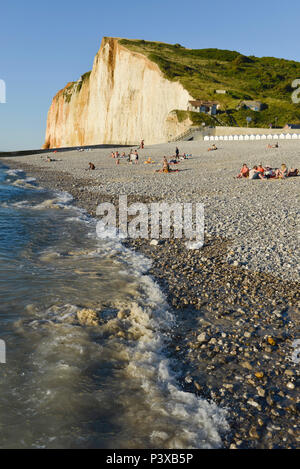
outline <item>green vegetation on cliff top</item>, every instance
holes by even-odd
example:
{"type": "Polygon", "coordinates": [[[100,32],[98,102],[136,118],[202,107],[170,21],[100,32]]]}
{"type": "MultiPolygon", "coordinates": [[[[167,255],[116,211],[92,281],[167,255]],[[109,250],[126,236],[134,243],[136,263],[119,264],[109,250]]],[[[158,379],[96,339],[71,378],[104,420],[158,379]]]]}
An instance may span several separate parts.
{"type": "MultiPolygon", "coordinates": [[[[143,54],[158,65],[166,78],[173,81],[179,81],[190,94],[196,99],[205,99],[217,101],[221,104],[221,113],[217,115],[221,124],[246,126],[246,117],[252,117],[251,127],[266,127],[271,123],[281,127],[288,123],[300,124],[300,105],[294,104],[291,99],[293,89],[291,85],[294,80],[300,77],[300,63],[294,61],[269,57],[258,58],[253,56],[248,57],[234,51],[214,49],[187,49],[178,44],[173,45],[157,42],[121,39],[120,44],[133,51],[143,54]],[[267,108],[260,112],[245,110],[235,110],[242,100],[257,100],[266,104],[267,108]],[[215,90],[226,89],[227,95],[216,94],[215,90]]],[[[193,113],[187,113],[196,125],[204,121],[203,114],[193,113]]]]}
{"type": "Polygon", "coordinates": [[[81,89],[84,82],[88,80],[89,80],[91,72],[90,70],[82,75],[78,81],[68,83],[64,89],[59,92],[56,96],[57,100],[62,92],[65,102],[70,103],[72,97],[74,93],[78,93],[81,89]]]}

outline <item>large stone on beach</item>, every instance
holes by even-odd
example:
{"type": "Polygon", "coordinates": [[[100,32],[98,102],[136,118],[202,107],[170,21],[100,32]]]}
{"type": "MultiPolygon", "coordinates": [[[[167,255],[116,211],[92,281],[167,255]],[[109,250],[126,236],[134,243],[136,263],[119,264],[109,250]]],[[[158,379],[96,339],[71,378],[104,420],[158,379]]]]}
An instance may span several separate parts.
{"type": "Polygon", "coordinates": [[[269,344],[273,346],[277,345],[276,344],[275,340],[271,337],[267,337],[269,338],[267,339],[269,344]]]}
{"type": "Polygon", "coordinates": [[[252,370],[253,367],[252,366],[247,360],[246,362],[242,362],[241,365],[243,368],[250,370],[252,370]]]}
{"type": "Polygon", "coordinates": [[[206,333],[204,331],[203,333],[199,334],[197,338],[197,341],[200,343],[204,343],[208,341],[209,339],[206,333]]]}

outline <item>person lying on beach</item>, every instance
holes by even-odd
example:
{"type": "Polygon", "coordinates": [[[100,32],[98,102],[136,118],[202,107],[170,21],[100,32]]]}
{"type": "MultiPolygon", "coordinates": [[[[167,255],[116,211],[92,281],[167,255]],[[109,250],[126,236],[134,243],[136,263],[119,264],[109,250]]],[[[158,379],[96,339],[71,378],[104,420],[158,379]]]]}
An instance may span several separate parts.
{"type": "Polygon", "coordinates": [[[88,170],[95,170],[95,165],[93,163],[89,162],[89,166],[88,170]]]}
{"type": "Polygon", "coordinates": [[[277,180],[278,178],[283,179],[287,177],[289,172],[287,166],[284,164],[282,164],[280,169],[276,169],[275,173],[277,180]]]}
{"type": "Polygon", "coordinates": [[[267,148],[270,148],[268,149],[273,148],[279,148],[279,144],[277,143],[273,145],[269,144],[268,144],[267,148]]]}
{"type": "Polygon", "coordinates": [[[244,163],[240,171],[240,172],[237,176],[237,178],[248,178],[249,176],[249,169],[247,165],[247,164],[244,163]]]}
{"type": "Polygon", "coordinates": [[[269,179],[270,178],[274,178],[276,177],[276,173],[275,168],[274,170],[271,166],[267,165],[266,165],[264,169],[265,169],[264,172],[264,176],[269,179]]]}
{"type": "Polygon", "coordinates": [[[294,177],[298,176],[299,172],[300,171],[296,168],[290,168],[292,169],[288,171],[288,173],[287,177],[294,177]]]}
{"type": "Polygon", "coordinates": [[[154,164],[155,163],[151,158],[150,156],[144,163],[145,164],[154,164]]]}
{"type": "Polygon", "coordinates": [[[187,155],[184,153],[185,154],[181,155],[179,159],[181,160],[188,159],[187,155]]]}
{"type": "Polygon", "coordinates": [[[209,148],[208,151],[213,151],[218,149],[214,143],[212,146],[212,147],[209,148]]]}
{"type": "Polygon", "coordinates": [[[260,171],[258,171],[258,167],[255,165],[249,172],[249,179],[266,179],[260,171]]]}

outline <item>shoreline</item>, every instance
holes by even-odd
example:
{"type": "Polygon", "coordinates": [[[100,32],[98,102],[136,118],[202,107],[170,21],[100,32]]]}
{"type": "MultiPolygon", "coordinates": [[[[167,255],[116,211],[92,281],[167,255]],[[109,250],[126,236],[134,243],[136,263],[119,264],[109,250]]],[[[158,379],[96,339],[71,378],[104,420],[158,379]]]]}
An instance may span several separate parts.
{"type": "MultiPolygon", "coordinates": [[[[172,353],[181,361],[184,372],[181,383],[184,389],[208,400],[213,399],[219,406],[228,408],[231,431],[224,441],[225,448],[297,448],[296,431],[298,404],[296,390],[297,366],[288,359],[293,351],[292,343],[297,337],[299,306],[299,283],[286,281],[263,272],[254,272],[227,262],[227,248],[232,244],[231,240],[208,235],[201,251],[187,251],[180,240],[163,241],[157,246],[150,245],[149,240],[129,240],[124,244],[152,259],[152,267],[148,272],[158,283],[166,295],[169,304],[176,312],[181,329],[174,331],[172,353]]],[[[3,163],[16,168],[24,169],[30,176],[34,176],[42,186],[52,189],[68,191],[74,198],[74,203],[95,217],[95,208],[100,201],[116,200],[116,195],[100,191],[90,192],[90,179],[55,170],[51,167],[46,170],[23,162],[4,159],[3,163]]],[[[134,193],[128,196],[129,201],[149,202],[159,200],[153,196],[144,197],[134,193]]]]}

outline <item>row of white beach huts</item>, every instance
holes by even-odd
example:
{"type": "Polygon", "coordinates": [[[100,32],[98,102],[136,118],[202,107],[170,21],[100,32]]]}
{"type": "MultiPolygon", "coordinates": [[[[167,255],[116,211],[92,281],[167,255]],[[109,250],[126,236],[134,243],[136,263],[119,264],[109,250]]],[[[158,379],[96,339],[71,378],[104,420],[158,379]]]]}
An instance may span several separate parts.
{"type": "Polygon", "coordinates": [[[216,136],[205,136],[204,139],[206,141],[241,141],[268,140],[281,140],[285,139],[289,140],[294,139],[292,140],[300,139],[300,132],[299,134],[293,133],[295,134],[291,134],[289,133],[285,134],[281,133],[283,134],[267,134],[269,135],[261,134],[242,135],[216,136]]]}

